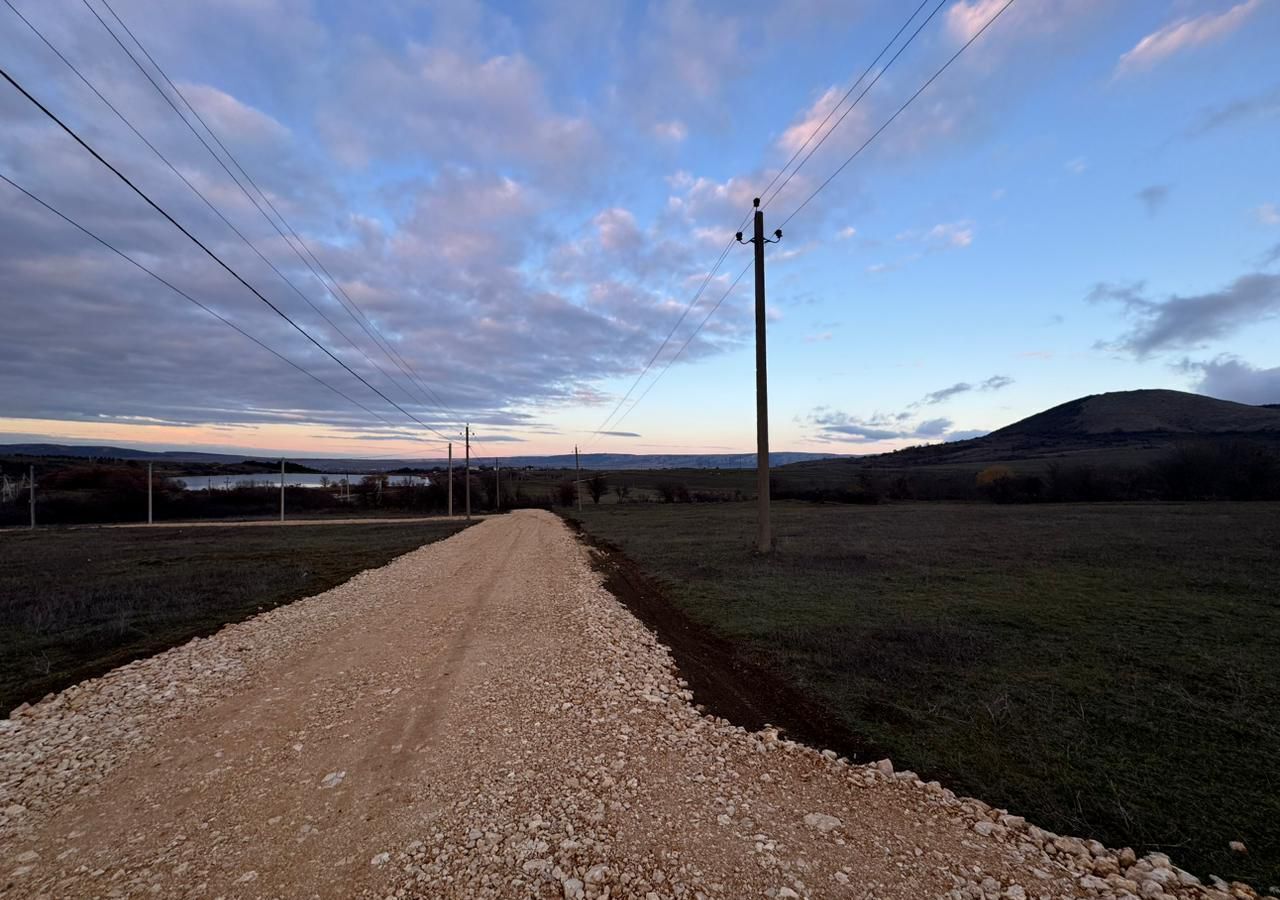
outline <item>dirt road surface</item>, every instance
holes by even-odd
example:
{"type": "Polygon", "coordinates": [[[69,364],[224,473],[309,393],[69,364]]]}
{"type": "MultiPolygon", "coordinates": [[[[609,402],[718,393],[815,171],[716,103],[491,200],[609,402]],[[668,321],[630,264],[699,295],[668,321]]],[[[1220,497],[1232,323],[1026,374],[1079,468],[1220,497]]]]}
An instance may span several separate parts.
{"type": "Polygon", "coordinates": [[[658,641],[602,588],[585,550],[558,519],[533,511],[496,517],[336,588],[87,682],[0,724],[0,894],[17,897],[306,897],[971,898],[1150,897],[1206,895],[1160,857],[1143,860],[1044,832],[887,766],[854,766],[765,732],[750,733],[699,712],[658,641]]]}

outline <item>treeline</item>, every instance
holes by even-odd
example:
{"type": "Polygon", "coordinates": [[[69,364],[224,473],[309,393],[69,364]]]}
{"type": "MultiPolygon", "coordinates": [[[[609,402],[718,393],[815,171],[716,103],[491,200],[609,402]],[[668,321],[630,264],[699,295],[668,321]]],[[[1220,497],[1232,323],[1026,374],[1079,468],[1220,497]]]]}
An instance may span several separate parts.
{"type": "MultiPolygon", "coordinates": [[[[1231,500],[1235,501],[1280,500],[1280,451],[1274,445],[1248,439],[1187,441],[1150,464],[1127,466],[1054,461],[1034,469],[995,464],[975,472],[972,468],[923,466],[896,470],[864,470],[857,473],[852,484],[836,485],[800,482],[783,469],[771,479],[771,496],[778,500],[796,500],[816,503],[867,504],[901,500],[952,501],[986,501],[1002,503],[1231,500]]],[[[696,490],[677,480],[654,484],[650,494],[640,494],[637,499],[668,503],[734,502],[754,498],[754,492],[696,490]]],[[[563,506],[573,505],[576,497],[573,481],[565,481],[557,488],[556,499],[563,506]]],[[[606,483],[602,475],[586,482],[597,503],[606,483]]],[[[619,502],[630,502],[632,489],[621,483],[611,485],[619,502]]]]}
{"type": "Polygon", "coordinates": [[[1102,469],[1087,465],[1052,462],[1043,475],[1015,473],[1003,466],[991,466],[978,474],[975,484],[981,496],[998,503],[1164,500],[1177,501],[1218,500],[1246,501],[1280,500],[1280,453],[1271,447],[1251,440],[1188,443],[1177,447],[1161,459],[1143,467],[1102,469]]]}

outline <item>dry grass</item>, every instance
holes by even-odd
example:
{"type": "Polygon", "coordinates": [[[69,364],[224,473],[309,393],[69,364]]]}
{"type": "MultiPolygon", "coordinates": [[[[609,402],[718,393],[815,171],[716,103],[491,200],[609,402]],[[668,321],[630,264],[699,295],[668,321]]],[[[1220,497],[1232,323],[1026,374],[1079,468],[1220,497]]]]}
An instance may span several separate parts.
{"type": "Polygon", "coordinates": [[[406,525],[331,525],[307,528],[180,528],[76,530],[5,534],[0,540],[0,674],[0,710],[6,710],[137,658],[150,655],[266,609],[326,590],[364,569],[382,565],[396,556],[456,532],[462,523],[435,522],[406,525]]]}
{"type": "Polygon", "coordinates": [[[1094,836],[1110,844],[1165,850],[1184,867],[1269,887],[1280,878],[1280,599],[1280,507],[1276,504],[1116,504],[1016,506],[910,503],[863,507],[775,503],[777,554],[767,559],[751,554],[755,510],[750,504],[640,505],[586,508],[581,517],[587,530],[614,543],[665,584],[674,602],[748,651],[773,658],[803,691],[835,710],[850,729],[889,751],[897,763],[1018,812],[1060,832],[1094,836]],[[1226,843],[1239,838],[1250,847],[1247,858],[1230,855],[1226,843]]]}

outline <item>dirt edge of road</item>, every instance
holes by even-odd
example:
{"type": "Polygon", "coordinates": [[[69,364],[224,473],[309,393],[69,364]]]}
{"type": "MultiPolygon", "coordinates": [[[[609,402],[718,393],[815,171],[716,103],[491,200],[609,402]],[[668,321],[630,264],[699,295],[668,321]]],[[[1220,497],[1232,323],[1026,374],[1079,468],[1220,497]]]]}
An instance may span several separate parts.
{"type": "Polygon", "coordinates": [[[841,723],[837,718],[790,683],[779,665],[765,656],[749,658],[742,649],[691,618],[671,601],[660,583],[648,575],[615,544],[587,532],[576,518],[562,517],[588,549],[594,568],[603,576],[605,588],[670,649],[681,676],[687,681],[697,703],[713,715],[753,732],[772,725],[790,738],[813,747],[832,749],[856,762],[867,763],[883,758],[888,754],[841,723]]]}

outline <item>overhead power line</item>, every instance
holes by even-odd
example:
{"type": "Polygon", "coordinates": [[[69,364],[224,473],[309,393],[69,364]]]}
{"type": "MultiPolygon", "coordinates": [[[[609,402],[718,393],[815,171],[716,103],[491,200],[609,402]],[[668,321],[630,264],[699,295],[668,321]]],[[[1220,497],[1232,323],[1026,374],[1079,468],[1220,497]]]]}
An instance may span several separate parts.
{"type": "MultiPolygon", "coordinates": [[[[939,2],[858,96],[844,111],[831,127],[777,187],[771,196],[763,200],[762,208],[766,208],[774,200],[821,146],[825,143],[846,118],[892,66],[942,8],[948,0],[939,0],[939,2]]],[[[877,58],[863,73],[841,100],[841,105],[865,77],[916,16],[924,4],[922,3],[885,47],[877,58]]],[[[827,115],[828,120],[839,104],[827,115]]]]}
{"type": "MultiPolygon", "coordinates": [[[[594,442],[609,426],[616,427],[619,421],[614,419],[665,349],[696,304],[711,280],[717,273],[735,242],[731,235],[726,243],[716,262],[710,270],[670,331],[653,355],[639,373],[623,396],[592,434],[588,443],[594,442]]],[[[922,0],[919,4],[881,49],[878,54],[848,89],[839,101],[810,133],[804,142],[793,153],[789,160],[781,167],[761,193],[761,197],[768,193],[825,126],[830,119],[848,99],[911,24],[929,0],[922,0]]],[[[858,104],[870,89],[894,63],[946,1],[939,0],[939,4],[893,56],[872,82],[844,112],[827,133],[792,172],[786,175],[786,179],[768,199],[774,199],[803,165],[858,104]]],[[[751,219],[752,213],[748,212],[736,230],[741,232],[751,219]]],[[[627,411],[639,404],[639,399],[627,411]]]]}
{"type": "Polygon", "coordinates": [[[781,228],[785,226],[823,190],[877,138],[939,77],[1013,4],[1014,0],[1007,0],[945,63],[913,94],[833,172],[784,219],[781,228]]]}
{"type": "MultiPolygon", "coordinates": [[[[888,51],[928,2],[930,0],[922,0],[919,4],[898,30],[883,47],[878,54],[847,90],[841,98],[826,115],[823,119],[810,133],[804,142],[797,148],[784,166],[780,168],[773,178],[760,194],[765,207],[772,197],[766,198],[769,192],[796,159],[814,139],[836,112],[847,100],[888,51]]],[[[841,117],[828,133],[835,130],[848,112],[852,110],[866,93],[865,90],[841,117]]],[[[742,230],[752,216],[749,212],[738,230],[742,230]]],[[[881,74],[892,66],[893,59],[880,73],[881,74]]],[[[774,194],[775,197],[785,186],[785,182],[774,194]]],[[[794,172],[786,177],[789,181],[794,172]]],[[[903,48],[910,44],[910,38],[903,48]]]]}
{"type": "Polygon", "coordinates": [[[341,367],[389,404],[411,420],[448,441],[448,438],[433,426],[423,421],[390,398],[339,358],[254,287],[219,256],[132,182],[127,176],[103,157],[76,132],[30,93],[5,70],[0,67],[0,75],[28,100],[149,205],[281,318],[341,367]]]}
{"type": "MultiPolygon", "coordinates": [[[[416,385],[429,406],[433,405],[460,421],[464,418],[445,403],[402,357],[310,250],[263,190],[257,184],[128,26],[106,0],[100,0],[103,4],[181,101],[204,128],[279,220],[280,224],[264,208],[182,112],[142,63],[87,0],[81,1],[184,124],[316,279],[384,354],[416,385]],[[328,282],[298,249],[281,228],[281,223],[328,277],[328,282]],[[335,286],[346,302],[334,290],[335,286]],[[361,313],[358,318],[352,308],[361,313]]],[[[394,381],[379,365],[370,361],[389,380],[394,381]]]]}
{"type": "Polygon", "coordinates": [[[136,135],[169,170],[175,175],[264,263],[339,335],[371,365],[415,403],[417,399],[393,378],[355,342],[287,276],[194,184],[92,83],[73,62],[69,59],[29,20],[8,0],[3,0],[10,9],[107,107],[112,113],[136,135]]]}
{"type": "Polygon", "coordinates": [[[696,336],[733,291],[752,265],[750,260],[735,278],[728,288],[706,314],[702,320],[664,367],[660,371],[636,400],[614,423],[614,427],[620,427],[627,417],[645,398],[663,376],[681,356],[696,336]]]}
{"type": "MultiPolygon", "coordinates": [[[[785,219],[780,227],[784,227],[823,189],[867,147],[948,68],[970,46],[1013,4],[1014,0],[1008,1],[973,35],[905,102],[847,159],[811,194],[785,219]]],[[[613,427],[618,427],[625,419],[643,400],[707,323],[748,269],[744,268],[730,288],[711,309],[688,337],[677,352],[624,414],[613,423],[613,427]]],[[[894,60],[909,43],[911,39],[895,54],[894,60]]],[[[918,27],[911,40],[920,32],[918,27]]],[[[921,28],[930,20],[926,19],[921,28]]],[[[775,190],[773,197],[778,196],[775,190]]]]}
{"type": "Polygon", "coordinates": [[[626,393],[592,434],[592,440],[601,434],[628,399],[663,351],[667,347],[675,333],[693,308],[719,269],[733,244],[733,239],[726,244],[715,264],[708,272],[697,290],[661,344],[651,357],[626,393]]]}
{"type": "Polygon", "coordinates": [[[381,415],[323,379],[300,364],[290,359],[218,312],[173,284],[165,278],[13,180],[0,171],[0,179],[7,183],[30,199],[145,273],[160,283],[202,310],[332,392],[390,427],[397,427],[381,415]]]}

